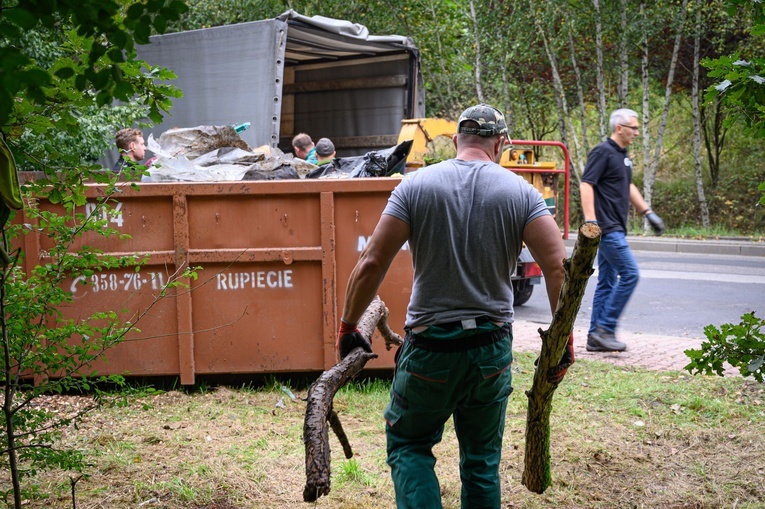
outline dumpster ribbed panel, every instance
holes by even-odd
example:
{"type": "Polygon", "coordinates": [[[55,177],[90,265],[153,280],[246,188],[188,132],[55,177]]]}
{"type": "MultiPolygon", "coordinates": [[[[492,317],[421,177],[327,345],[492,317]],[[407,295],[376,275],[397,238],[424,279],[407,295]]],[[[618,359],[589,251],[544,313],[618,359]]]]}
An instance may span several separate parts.
{"type": "MultiPolygon", "coordinates": [[[[126,240],[89,235],[82,242],[116,255],[138,254],[148,260],[138,273],[129,267],[67,281],[65,285],[73,292],[73,302],[61,308],[65,316],[81,318],[106,308],[118,311],[122,320],[138,321],[138,329],[92,367],[100,374],[179,375],[182,384],[193,384],[197,374],[250,374],[321,371],[336,363],[334,344],[348,278],[378,221],[397,179],[353,179],[345,180],[154,184],[140,184],[140,191],[125,186],[111,205],[120,213],[110,218],[110,226],[132,237],[126,240]],[[165,298],[153,303],[163,286],[187,267],[200,267],[197,279],[183,282],[189,286],[169,290],[165,298]]],[[[394,261],[379,294],[390,310],[390,325],[401,334],[412,283],[411,255],[404,248],[394,261]]],[[[24,250],[39,255],[28,257],[28,272],[37,260],[46,258],[47,237],[30,234],[24,240],[24,250]]],[[[392,369],[394,351],[386,351],[378,333],[373,338],[373,349],[381,356],[368,364],[368,368],[392,369]]],[[[104,187],[92,184],[86,192],[90,203],[77,212],[92,211],[96,198],[103,195],[104,187]]],[[[47,210],[61,210],[46,202],[47,210]]]]}

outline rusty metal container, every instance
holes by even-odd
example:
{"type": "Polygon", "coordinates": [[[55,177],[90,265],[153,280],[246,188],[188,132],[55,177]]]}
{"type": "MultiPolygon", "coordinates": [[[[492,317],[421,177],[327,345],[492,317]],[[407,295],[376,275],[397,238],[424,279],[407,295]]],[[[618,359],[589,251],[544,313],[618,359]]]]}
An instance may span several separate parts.
{"type": "MultiPolygon", "coordinates": [[[[78,281],[67,281],[74,293],[74,302],[62,310],[67,317],[75,318],[106,309],[118,311],[124,320],[137,320],[139,332],[132,332],[127,340],[106,354],[106,360],[93,366],[100,374],[179,375],[182,385],[194,384],[196,375],[323,371],[336,363],[334,344],[348,277],[371,234],[398,179],[379,179],[204,183],[141,184],[138,191],[126,185],[112,206],[120,212],[109,221],[130,239],[92,235],[82,241],[112,254],[145,254],[147,262],[138,273],[132,267],[92,275],[85,286],[78,281]],[[189,281],[189,290],[178,289],[151,306],[164,282],[187,266],[201,267],[198,279],[189,281]]],[[[396,257],[379,292],[390,311],[390,327],[402,334],[412,281],[412,258],[404,249],[396,257]]],[[[23,241],[29,268],[44,259],[53,239],[28,234],[23,241]]],[[[392,369],[394,351],[386,352],[382,338],[375,332],[373,347],[380,357],[366,364],[369,369],[392,369]]],[[[103,193],[103,186],[91,185],[87,194],[92,200],[103,193]]]]}

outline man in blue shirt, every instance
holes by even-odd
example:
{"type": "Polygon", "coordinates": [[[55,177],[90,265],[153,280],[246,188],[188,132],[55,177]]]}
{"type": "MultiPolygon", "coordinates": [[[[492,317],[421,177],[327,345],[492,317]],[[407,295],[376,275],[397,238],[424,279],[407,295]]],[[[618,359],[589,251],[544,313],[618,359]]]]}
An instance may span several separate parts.
{"type": "Polygon", "coordinates": [[[292,145],[296,156],[312,164],[317,164],[318,159],[315,146],[310,136],[305,133],[300,133],[293,138],[292,145]]]}

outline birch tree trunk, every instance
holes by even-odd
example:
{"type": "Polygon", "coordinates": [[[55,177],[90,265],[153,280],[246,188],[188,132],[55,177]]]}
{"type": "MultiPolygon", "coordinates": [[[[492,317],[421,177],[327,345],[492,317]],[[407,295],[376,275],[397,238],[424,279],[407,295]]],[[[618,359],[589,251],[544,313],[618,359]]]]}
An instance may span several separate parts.
{"type": "MultiPolygon", "coordinates": [[[[547,37],[546,32],[534,10],[534,22],[538,32],[542,38],[544,47],[552,70],[556,101],[558,105],[558,114],[561,136],[561,142],[568,146],[568,133],[570,133],[574,143],[576,154],[581,153],[581,149],[576,132],[572,124],[571,124],[565,91],[559,71],[558,72],[557,58],[553,50],[547,37]]],[[[581,174],[574,172],[572,185],[577,187],[581,174]]]]}
{"type": "MultiPolygon", "coordinates": [[[[661,155],[663,140],[667,122],[669,109],[669,104],[672,93],[672,89],[678,56],[685,23],[686,11],[688,0],[683,0],[680,8],[680,12],[677,17],[678,23],[668,75],[665,90],[665,94],[661,119],[657,134],[656,144],[654,148],[654,154],[649,167],[645,169],[644,176],[644,198],[649,207],[651,206],[651,201],[656,173],[661,155]]],[[[648,232],[648,225],[647,220],[644,220],[644,230],[648,232]]]]}
{"type": "MultiPolygon", "coordinates": [[[[504,112],[508,112],[512,111],[510,97],[509,80],[507,72],[507,64],[502,66],[501,70],[502,76],[502,83],[503,101],[504,103],[502,111],[504,112]]],[[[512,140],[515,129],[516,115],[506,115],[506,119],[508,130],[508,138],[512,140]]]]}
{"type": "Polygon", "coordinates": [[[596,27],[596,44],[597,66],[597,78],[598,104],[600,135],[600,141],[604,141],[608,135],[606,124],[607,120],[605,89],[603,46],[602,35],[602,28],[600,6],[599,0],[593,0],[593,4],[595,8],[596,18],[595,29],[596,27]]]}
{"type": "Polygon", "coordinates": [[[650,114],[650,95],[649,58],[649,49],[647,25],[648,22],[645,2],[641,0],[640,9],[643,29],[642,34],[641,47],[642,51],[641,62],[642,84],[642,125],[641,125],[643,152],[643,171],[646,171],[650,164],[650,132],[649,128],[650,114]]]}
{"type": "Polygon", "coordinates": [[[619,108],[628,108],[628,88],[629,84],[628,59],[628,43],[629,33],[627,20],[628,0],[621,0],[621,21],[620,52],[620,83],[618,95],[619,108]]]}
{"type": "MultiPolygon", "coordinates": [[[[452,109],[453,105],[453,100],[455,96],[452,86],[452,81],[449,77],[447,70],[444,65],[446,59],[441,57],[444,53],[443,45],[441,40],[438,16],[434,4],[434,0],[429,0],[429,7],[432,18],[438,53],[433,60],[437,62],[438,68],[440,73],[440,77],[432,76],[430,81],[436,88],[435,93],[436,97],[440,97],[442,93],[437,91],[442,82],[446,88],[447,98],[445,104],[446,108],[452,109]]],[[[406,16],[402,18],[406,21],[406,16]]],[[[424,70],[428,66],[423,66],[424,70]]]]}
{"type": "Polygon", "coordinates": [[[485,102],[482,86],[481,75],[481,47],[479,27],[475,9],[474,0],[470,0],[470,12],[474,30],[475,46],[476,50],[475,55],[474,72],[475,70],[475,85],[477,97],[480,103],[485,102]]]}
{"type": "Polygon", "coordinates": [[[568,36],[571,56],[571,60],[575,75],[577,94],[579,105],[579,110],[581,130],[582,147],[580,151],[577,143],[576,156],[577,180],[578,181],[583,173],[585,165],[584,161],[590,151],[587,136],[586,104],[585,102],[580,69],[577,63],[574,38],[570,22],[568,25],[568,36]]]}
{"type": "Polygon", "coordinates": [[[538,12],[530,1],[530,8],[532,9],[534,22],[537,32],[542,39],[544,48],[550,64],[553,77],[554,90],[556,102],[558,106],[557,111],[558,120],[561,142],[568,145],[566,121],[568,114],[568,109],[565,94],[560,76],[558,72],[556,57],[551,48],[547,37],[546,32],[539,19],[538,12]]]}
{"type": "Polygon", "coordinates": [[[696,22],[694,40],[693,74],[692,85],[692,105],[693,127],[694,158],[695,166],[696,185],[702,218],[702,226],[709,229],[710,223],[708,206],[705,195],[702,172],[701,151],[701,137],[700,133],[701,125],[699,102],[699,71],[700,49],[701,9],[698,8],[696,14],[696,22]]]}

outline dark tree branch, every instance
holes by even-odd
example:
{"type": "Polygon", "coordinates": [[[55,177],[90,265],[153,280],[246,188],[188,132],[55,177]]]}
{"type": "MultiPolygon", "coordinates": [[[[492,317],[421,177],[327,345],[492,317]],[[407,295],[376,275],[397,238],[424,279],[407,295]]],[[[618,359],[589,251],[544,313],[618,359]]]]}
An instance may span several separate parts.
{"type": "MultiPolygon", "coordinates": [[[[342,427],[339,417],[333,409],[333,400],[336,392],[361,371],[369,360],[379,356],[374,353],[368,353],[358,346],[348,354],[342,361],[323,373],[311,386],[308,392],[303,437],[306,453],[306,483],[303,493],[303,501],[314,502],[321,496],[330,494],[330,451],[328,430],[330,426],[343,447],[345,457],[349,459],[354,455],[347,437],[342,427]]],[[[390,350],[393,345],[399,345],[403,342],[400,336],[391,330],[388,324],[389,311],[377,295],[358,323],[359,332],[371,341],[374,330],[378,329],[385,340],[386,349],[390,350]]]]}

